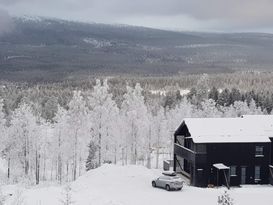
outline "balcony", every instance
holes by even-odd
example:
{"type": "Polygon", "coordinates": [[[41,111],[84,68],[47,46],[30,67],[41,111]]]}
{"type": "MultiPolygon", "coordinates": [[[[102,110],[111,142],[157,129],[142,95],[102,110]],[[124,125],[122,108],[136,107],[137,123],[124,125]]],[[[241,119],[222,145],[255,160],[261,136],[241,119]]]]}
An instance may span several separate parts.
{"type": "Polygon", "coordinates": [[[197,163],[206,163],[206,153],[198,153],[185,147],[180,145],[176,143],[174,143],[174,154],[175,154],[181,157],[194,164],[197,163]]]}

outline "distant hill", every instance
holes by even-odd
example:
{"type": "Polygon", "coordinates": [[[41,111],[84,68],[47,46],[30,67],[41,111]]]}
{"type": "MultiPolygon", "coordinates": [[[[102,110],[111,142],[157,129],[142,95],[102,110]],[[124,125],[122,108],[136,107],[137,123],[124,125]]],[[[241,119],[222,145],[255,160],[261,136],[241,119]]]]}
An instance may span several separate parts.
{"type": "Polygon", "coordinates": [[[119,25],[91,24],[36,17],[29,18],[14,18],[14,27],[13,31],[0,37],[0,79],[19,81],[49,81],[62,80],[74,78],[84,78],[88,75],[150,75],[155,76],[176,75],[182,73],[216,73],[231,72],[243,70],[273,70],[273,35],[269,34],[251,33],[223,34],[208,33],[178,32],[138,27],[119,25]]]}

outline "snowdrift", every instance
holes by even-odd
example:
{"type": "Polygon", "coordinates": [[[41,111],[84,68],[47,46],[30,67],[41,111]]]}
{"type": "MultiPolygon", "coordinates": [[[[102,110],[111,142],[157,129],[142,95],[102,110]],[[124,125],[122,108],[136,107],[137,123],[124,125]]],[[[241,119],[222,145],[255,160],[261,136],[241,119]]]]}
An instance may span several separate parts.
{"type": "MultiPolygon", "coordinates": [[[[202,204],[206,205],[217,204],[217,197],[225,192],[226,188],[199,188],[186,186],[180,191],[176,191],[168,192],[163,189],[153,188],[151,185],[151,180],[161,174],[162,170],[150,170],[142,166],[122,166],[106,164],[101,167],[90,171],[85,174],[70,185],[72,189],[71,194],[73,205],[150,205],[154,204],[158,205],[175,204],[185,204],[198,205],[202,204]]],[[[269,185],[267,186],[247,186],[240,188],[233,188],[228,192],[234,200],[235,204],[242,205],[252,205],[256,204],[271,205],[272,203],[273,187],[269,185]]],[[[43,187],[39,186],[24,190],[23,196],[24,200],[24,205],[49,205],[60,205],[65,196],[64,191],[64,186],[53,186],[43,187]]]]}

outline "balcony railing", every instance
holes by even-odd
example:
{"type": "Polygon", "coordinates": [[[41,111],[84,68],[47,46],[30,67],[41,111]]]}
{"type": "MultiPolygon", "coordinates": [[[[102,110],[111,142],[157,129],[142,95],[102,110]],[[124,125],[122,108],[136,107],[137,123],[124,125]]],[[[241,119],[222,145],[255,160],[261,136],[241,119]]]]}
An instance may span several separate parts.
{"type": "Polygon", "coordinates": [[[205,163],[206,161],[206,154],[204,153],[199,153],[187,148],[176,143],[174,145],[174,154],[175,154],[193,163],[205,163]]]}

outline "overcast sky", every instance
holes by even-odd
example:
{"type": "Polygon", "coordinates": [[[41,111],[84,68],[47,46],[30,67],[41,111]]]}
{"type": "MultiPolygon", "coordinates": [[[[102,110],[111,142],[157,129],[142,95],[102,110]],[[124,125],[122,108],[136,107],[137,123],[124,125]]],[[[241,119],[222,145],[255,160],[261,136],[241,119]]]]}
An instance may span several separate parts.
{"type": "Polygon", "coordinates": [[[0,33],[4,28],[8,30],[9,15],[35,15],[52,17],[73,20],[102,23],[111,23],[135,25],[159,28],[195,31],[208,31],[239,32],[243,31],[264,32],[269,32],[273,33],[273,0],[0,0],[0,33]]]}

